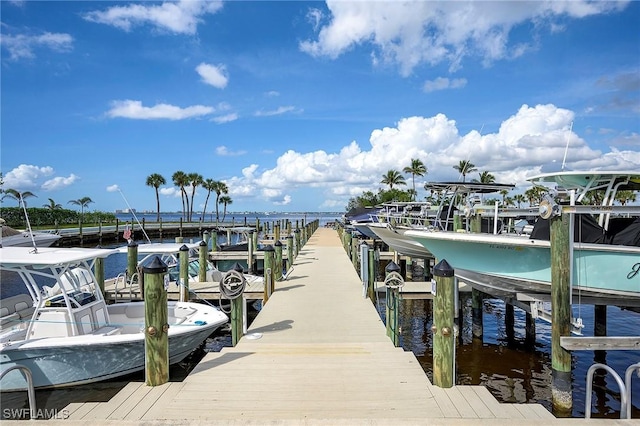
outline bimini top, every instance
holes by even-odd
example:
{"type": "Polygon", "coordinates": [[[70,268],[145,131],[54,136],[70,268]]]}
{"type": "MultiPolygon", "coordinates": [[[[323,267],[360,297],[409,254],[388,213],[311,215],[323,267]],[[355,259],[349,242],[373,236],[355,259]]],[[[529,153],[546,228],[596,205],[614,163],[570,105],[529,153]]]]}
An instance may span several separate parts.
{"type": "Polygon", "coordinates": [[[609,188],[616,189],[616,191],[628,190],[633,191],[640,190],[640,172],[636,171],[566,171],[542,174],[526,179],[532,183],[546,186],[550,183],[554,183],[560,187],[569,190],[574,189],[584,191],[603,190],[609,188]]]}
{"type": "Polygon", "coordinates": [[[97,258],[105,258],[117,252],[115,249],[81,248],[71,248],[49,247],[39,248],[35,250],[31,247],[10,247],[0,247],[0,269],[7,270],[16,269],[26,266],[30,266],[36,269],[50,268],[68,264],[77,264],[86,261],[90,261],[97,258]]]}
{"type": "Polygon", "coordinates": [[[446,190],[447,191],[454,191],[460,193],[492,193],[515,188],[515,184],[486,183],[476,182],[428,182],[424,185],[426,190],[427,189],[438,191],[446,190]]]}
{"type": "MultiPolygon", "coordinates": [[[[138,254],[174,254],[180,251],[181,247],[186,246],[189,250],[198,249],[200,244],[200,242],[196,243],[153,243],[141,244],[137,246],[137,250],[138,254]]],[[[127,253],[128,249],[128,246],[123,246],[116,249],[119,253],[127,253]]]]}

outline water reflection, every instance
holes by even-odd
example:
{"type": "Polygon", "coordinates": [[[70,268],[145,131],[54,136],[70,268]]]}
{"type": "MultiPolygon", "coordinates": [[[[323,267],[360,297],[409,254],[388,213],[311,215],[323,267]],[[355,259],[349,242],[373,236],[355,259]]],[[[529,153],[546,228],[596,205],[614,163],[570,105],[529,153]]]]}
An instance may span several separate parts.
{"type": "MultiPolygon", "coordinates": [[[[516,308],[511,316],[501,299],[483,299],[483,318],[484,334],[482,339],[472,338],[472,319],[471,297],[463,295],[460,301],[462,316],[457,320],[459,331],[456,348],[456,385],[483,385],[502,403],[539,403],[551,412],[551,325],[543,321],[535,319],[535,341],[528,340],[526,331],[527,319],[524,312],[516,308]]],[[[400,305],[401,345],[415,354],[430,380],[432,380],[432,301],[404,299],[400,305]]],[[[572,417],[585,417],[586,372],[594,362],[605,363],[615,370],[623,379],[628,366],[640,361],[637,351],[574,351],[572,355],[573,405],[572,417]]],[[[591,417],[620,418],[620,391],[614,378],[600,369],[594,379],[591,417]]],[[[607,324],[611,335],[637,335],[640,316],[636,313],[621,310],[615,307],[607,307],[607,324]]],[[[594,306],[575,307],[574,315],[580,315],[585,325],[584,335],[593,335],[594,306]]],[[[635,374],[632,383],[632,418],[640,418],[640,379],[635,374]]],[[[385,314],[385,303],[383,299],[376,304],[382,318],[385,314]]]]}

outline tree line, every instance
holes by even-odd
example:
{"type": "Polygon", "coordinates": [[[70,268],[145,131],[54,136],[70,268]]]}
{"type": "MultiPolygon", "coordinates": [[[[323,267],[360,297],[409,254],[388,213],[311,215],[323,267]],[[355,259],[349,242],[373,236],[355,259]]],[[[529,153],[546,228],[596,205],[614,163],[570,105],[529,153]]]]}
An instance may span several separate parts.
{"type": "MultiPolygon", "coordinates": [[[[215,208],[216,216],[216,221],[220,220],[219,205],[223,205],[223,213],[222,222],[225,219],[228,205],[232,204],[232,199],[228,194],[229,190],[227,185],[224,182],[208,178],[204,180],[203,176],[197,173],[191,173],[187,174],[182,171],[177,171],[172,176],[172,180],[174,185],[179,188],[181,194],[182,208],[182,216],[185,221],[192,222],[194,211],[196,190],[200,186],[207,191],[206,197],[200,220],[204,221],[209,200],[212,192],[216,194],[215,208]]],[[[157,220],[160,221],[160,187],[168,182],[161,174],[153,173],[146,178],[146,185],[155,188],[157,220]]]]}
{"type": "MultiPolygon", "coordinates": [[[[421,160],[412,158],[410,164],[403,168],[401,172],[392,168],[382,175],[381,184],[388,185],[389,190],[379,189],[377,195],[370,191],[366,191],[361,195],[350,199],[347,206],[346,212],[354,208],[372,206],[388,202],[405,202],[416,201],[417,193],[415,186],[415,176],[421,177],[427,174],[428,170],[421,160]],[[412,188],[406,190],[400,190],[397,186],[407,186],[406,178],[402,173],[411,175],[412,188]]],[[[487,204],[493,204],[497,202],[506,207],[511,206],[521,208],[524,203],[528,202],[530,206],[538,205],[547,191],[546,187],[534,186],[520,194],[516,194],[510,197],[508,189],[499,191],[501,199],[487,199],[483,201],[487,204]]],[[[478,170],[474,164],[468,160],[462,160],[452,167],[462,175],[462,182],[466,182],[466,176],[478,170]]],[[[636,201],[636,193],[632,191],[617,191],[616,200],[622,205],[636,201]]],[[[583,201],[587,204],[599,204],[602,200],[603,191],[595,191],[588,194],[583,201]]],[[[478,179],[473,179],[474,182],[487,183],[495,183],[495,176],[488,171],[483,171],[478,174],[478,179]]],[[[425,201],[435,204],[439,202],[438,195],[431,192],[425,197],[425,201]]],[[[429,190],[427,183],[423,189],[429,190]]]]}

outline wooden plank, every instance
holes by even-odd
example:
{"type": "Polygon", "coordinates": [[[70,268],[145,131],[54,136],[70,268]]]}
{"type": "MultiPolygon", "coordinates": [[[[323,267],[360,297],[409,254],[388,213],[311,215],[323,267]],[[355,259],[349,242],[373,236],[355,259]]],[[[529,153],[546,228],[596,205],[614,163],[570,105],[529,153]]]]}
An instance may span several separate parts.
{"type": "Polygon", "coordinates": [[[99,402],[86,402],[81,404],[69,414],[68,420],[74,420],[83,419],[85,415],[98,406],[99,402]]]}
{"type": "Polygon", "coordinates": [[[494,418],[496,417],[492,411],[488,408],[484,401],[473,388],[473,386],[457,386],[460,392],[464,397],[466,401],[476,414],[480,418],[494,418]]]}
{"type": "Polygon", "coordinates": [[[481,398],[485,405],[493,414],[495,418],[522,419],[523,417],[521,413],[510,404],[502,404],[496,400],[490,392],[483,386],[472,386],[473,391],[481,398]]]}
{"type": "Polygon", "coordinates": [[[153,405],[157,403],[165,391],[170,388],[172,384],[170,381],[161,385],[153,386],[144,386],[150,389],[139,402],[135,406],[135,407],[124,416],[124,420],[139,420],[150,410],[153,405]]]}
{"type": "Polygon", "coordinates": [[[152,406],[141,416],[140,420],[148,420],[157,418],[161,411],[171,403],[180,393],[184,387],[184,382],[175,382],[170,384],[168,388],[158,399],[153,406],[152,406]]]}
{"type": "Polygon", "coordinates": [[[109,418],[115,412],[120,409],[121,405],[127,401],[128,401],[131,396],[139,387],[145,384],[142,382],[130,382],[120,391],[109,400],[109,401],[98,404],[94,409],[87,413],[82,418],[83,420],[102,419],[109,418]]]}
{"type": "MultiPolygon", "coordinates": [[[[474,409],[465,395],[463,395],[462,389],[465,386],[455,386],[450,388],[443,388],[444,392],[450,399],[457,409],[458,412],[462,418],[477,418],[479,417],[477,413],[474,409]]],[[[474,392],[474,394],[474,400],[480,400],[474,392]]]]}
{"type": "Polygon", "coordinates": [[[118,409],[112,412],[107,418],[109,420],[124,420],[129,414],[147,395],[151,388],[143,383],[135,389],[134,392],[129,395],[118,408],[118,409]]]}
{"type": "MultiPolygon", "coordinates": [[[[510,405],[521,413],[525,419],[555,419],[555,416],[547,410],[540,404],[508,404],[510,405]]],[[[506,403],[502,405],[507,405],[506,403]]]]}
{"type": "Polygon", "coordinates": [[[442,416],[446,418],[460,418],[461,415],[456,406],[444,389],[433,385],[430,389],[434,397],[436,402],[442,413],[442,416]]]}
{"type": "Polygon", "coordinates": [[[640,336],[633,336],[591,337],[587,336],[581,337],[564,336],[560,338],[561,346],[565,349],[570,351],[581,350],[640,350],[640,336]]]}

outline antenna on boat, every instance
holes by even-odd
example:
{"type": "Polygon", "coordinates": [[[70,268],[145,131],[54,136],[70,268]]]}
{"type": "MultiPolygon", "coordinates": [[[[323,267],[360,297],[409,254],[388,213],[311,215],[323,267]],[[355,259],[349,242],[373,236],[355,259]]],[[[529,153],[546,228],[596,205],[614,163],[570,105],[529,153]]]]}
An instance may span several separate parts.
{"type": "Polygon", "coordinates": [[[118,187],[118,192],[120,193],[124,200],[129,210],[132,214],[139,226],[147,241],[147,242],[151,243],[151,241],[144,228],[138,219],[134,211],[128,202],[122,191],[118,187]]]}
{"type": "Polygon", "coordinates": [[[570,138],[572,132],[573,120],[570,125],[569,133],[567,137],[567,142],[566,144],[564,156],[561,168],[561,171],[564,171],[566,162],[566,159],[568,151],[569,146],[570,138]]]}
{"type": "Polygon", "coordinates": [[[24,201],[22,194],[20,192],[19,196],[19,200],[21,205],[22,205],[25,216],[26,221],[29,234],[31,238],[33,247],[34,248],[33,253],[37,253],[37,247],[33,233],[30,223],[26,208],[26,204],[24,201]]]}

